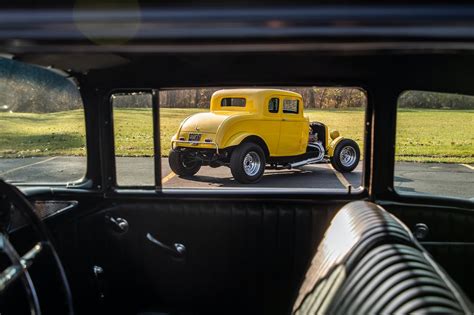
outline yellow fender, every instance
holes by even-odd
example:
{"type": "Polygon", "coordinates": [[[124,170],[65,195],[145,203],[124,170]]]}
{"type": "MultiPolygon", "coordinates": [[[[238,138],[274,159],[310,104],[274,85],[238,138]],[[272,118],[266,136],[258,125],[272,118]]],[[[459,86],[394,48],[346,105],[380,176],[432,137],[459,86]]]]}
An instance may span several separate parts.
{"type": "Polygon", "coordinates": [[[193,114],[187,117],[181,122],[177,132],[174,136],[173,138],[175,138],[172,140],[175,140],[179,134],[180,134],[183,127],[186,121],[193,116],[197,114],[193,114]]]}
{"type": "Polygon", "coordinates": [[[345,139],[344,137],[340,136],[336,138],[329,144],[328,150],[328,154],[330,158],[331,157],[334,155],[334,151],[338,143],[344,139],[345,139]]]}
{"type": "Polygon", "coordinates": [[[244,139],[250,136],[254,136],[256,135],[245,132],[240,132],[233,135],[223,144],[222,148],[230,147],[239,145],[244,139]]]}

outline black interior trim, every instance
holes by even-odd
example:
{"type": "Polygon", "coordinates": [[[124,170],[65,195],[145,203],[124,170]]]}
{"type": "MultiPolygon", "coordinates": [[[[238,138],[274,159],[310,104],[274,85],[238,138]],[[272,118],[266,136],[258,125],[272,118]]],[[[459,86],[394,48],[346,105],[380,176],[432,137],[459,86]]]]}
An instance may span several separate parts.
{"type": "Polygon", "coordinates": [[[152,92],[152,100],[153,122],[153,132],[154,154],[154,172],[155,186],[155,190],[159,191],[162,186],[162,181],[161,158],[161,140],[160,133],[161,135],[160,126],[160,109],[159,90],[154,89],[152,92]]]}

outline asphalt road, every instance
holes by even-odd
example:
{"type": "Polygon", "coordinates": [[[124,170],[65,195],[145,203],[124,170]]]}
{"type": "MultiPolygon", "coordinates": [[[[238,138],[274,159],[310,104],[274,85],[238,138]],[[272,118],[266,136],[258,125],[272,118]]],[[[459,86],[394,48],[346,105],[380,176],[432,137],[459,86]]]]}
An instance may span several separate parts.
{"type": "MultiPolygon", "coordinates": [[[[177,176],[170,170],[167,159],[162,158],[162,180],[164,188],[237,188],[241,187],[290,188],[303,188],[346,189],[350,185],[355,188],[360,186],[362,173],[360,164],[352,173],[342,174],[336,171],[328,164],[308,165],[296,170],[266,170],[264,177],[259,183],[251,185],[242,185],[234,180],[229,169],[225,167],[214,168],[204,167],[193,177],[185,179],[177,176]]],[[[420,193],[467,198],[474,198],[474,166],[458,164],[418,163],[396,163],[395,180],[395,186],[399,190],[411,193],[420,193]]],[[[19,183],[28,181],[41,183],[52,182],[67,182],[81,178],[85,172],[86,163],[84,157],[38,157],[34,158],[0,159],[0,177],[19,183]]],[[[119,185],[153,185],[153,162],[152,158],[132,157],[117,158],[117,172],[119,185]]]]}

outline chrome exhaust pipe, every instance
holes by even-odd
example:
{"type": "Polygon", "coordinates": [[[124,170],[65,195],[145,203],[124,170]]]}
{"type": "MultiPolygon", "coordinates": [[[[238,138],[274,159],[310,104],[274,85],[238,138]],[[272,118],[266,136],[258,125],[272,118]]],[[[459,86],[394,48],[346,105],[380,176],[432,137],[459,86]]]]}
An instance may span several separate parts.
{"type": "Polygon", "coordinates": [[[308,164],[315,163],[322,161],[322,158],[316,157],[318,158],[314,158],[301,161],[289,164],[289,168],[291,169],[292,168],[303,166],[308,164]]]}
{"type": "Polygon", "coordinates": [[[313,163],[321,162],[324,158],[325,151],[323,145],[319,142],[314,142],[316,143],[311,143],[307,145],[318,150],[318,155],[317,157],[304,160],[292,163],[289,164],[289,169],[302,166],[313,163]]]}

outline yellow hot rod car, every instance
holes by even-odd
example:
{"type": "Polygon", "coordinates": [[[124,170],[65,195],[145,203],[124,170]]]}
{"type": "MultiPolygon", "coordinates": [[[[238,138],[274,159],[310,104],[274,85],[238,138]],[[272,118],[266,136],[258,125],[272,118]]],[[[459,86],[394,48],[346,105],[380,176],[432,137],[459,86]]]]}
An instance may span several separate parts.
{"type": "Polygon", "coordinates": [[[266,168],[296,168],[304,165],[330,161],[335,169],[341,172],[351,172],[357,165],[360,158],[360,149],[355,141],[341,137],[338,131],[329,132],[328,127],[321,122],[311,122],[303,113],[304,106],[301,94],[289,91],[274,89],[226,89],[215,92],[212,96],[210,104],[210,112],[194,114],[185,119],[172,139],[169,160],[170,168],[179,176],[191,176],[197,173],[203,164],[213,167],[229,166],[234,178],[241,183],[253,183],[260,180],[266,168]]]}

